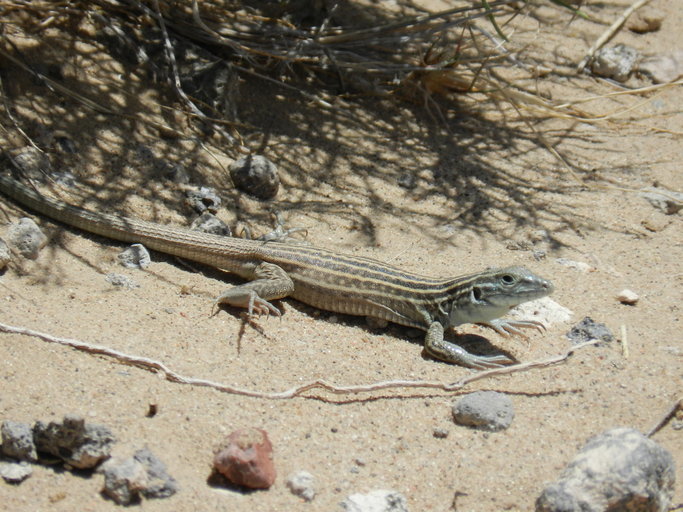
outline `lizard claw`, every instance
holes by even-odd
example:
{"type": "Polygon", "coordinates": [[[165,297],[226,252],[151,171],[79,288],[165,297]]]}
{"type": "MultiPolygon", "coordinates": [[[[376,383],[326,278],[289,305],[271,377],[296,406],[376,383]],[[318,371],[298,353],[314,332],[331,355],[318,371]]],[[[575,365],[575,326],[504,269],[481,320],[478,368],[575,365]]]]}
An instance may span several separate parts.
{"type": "Polygon", "coordinates": [[[532,320],[516,320],[496,319],[489,322],[481,322],[480,324],[491,328],[504,337],[509,337],[512,335],[517,335],[527,339],[529,338],[519,328],[526,328],[535,329],[543,333],[546,329],[544,324],[538,321],[532,320]]]}

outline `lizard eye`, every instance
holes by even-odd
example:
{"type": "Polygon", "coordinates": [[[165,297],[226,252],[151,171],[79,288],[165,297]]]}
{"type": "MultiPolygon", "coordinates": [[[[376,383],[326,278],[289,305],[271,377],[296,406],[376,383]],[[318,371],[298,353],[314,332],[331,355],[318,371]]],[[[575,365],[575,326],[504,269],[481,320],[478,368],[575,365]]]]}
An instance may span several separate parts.
{"type": "Polygon", "coordinates": [[[515,281],[515,277],[509,274],[503,274],[500,279],[503,284],[509,285],[513,284],[515,281]]]}

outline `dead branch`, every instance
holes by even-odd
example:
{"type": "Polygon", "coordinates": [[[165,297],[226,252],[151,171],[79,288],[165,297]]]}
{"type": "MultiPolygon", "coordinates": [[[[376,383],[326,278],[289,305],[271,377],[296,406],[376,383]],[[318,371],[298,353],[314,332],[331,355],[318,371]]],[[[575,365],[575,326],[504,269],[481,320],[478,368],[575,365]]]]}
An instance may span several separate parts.
{"type": "Polygon", "coordinates": [[[391,389],[432,389],[450,392],[457,391],[478,380],[552,366],[565,362],[578,350],[595,344],[599,340],[594,340],[573,346],[563,354],[549,358],[505,367],[480,371],[453,383],[447,383],[435,381],[409,380],[392,380],[376,382],[364,385],[336,386],[322,380],[317,380],[279,392],[269,392],[254,390],[182,375],[168,367],[165,363],[153,359],[126,353],[100,345],[87,343],[76,339],[63,338],[21,327],[12,326],[0,323],[0,331],[38,338],[44,341],[70,347],[80,351],[110,357],[121,363],[160,373],[169,381],[199,387],[207,387],[225,393],[249,397],[275,400],[295,398],[315,389],[321,389],[336,395],[365,393],[391,389]]]}

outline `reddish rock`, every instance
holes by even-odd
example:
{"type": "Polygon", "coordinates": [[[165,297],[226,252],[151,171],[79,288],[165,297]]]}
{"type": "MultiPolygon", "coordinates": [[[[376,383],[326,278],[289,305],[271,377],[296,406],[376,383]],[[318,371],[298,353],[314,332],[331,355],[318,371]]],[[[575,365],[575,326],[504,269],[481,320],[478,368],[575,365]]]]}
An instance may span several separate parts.
{"type": "Polygon", "coordinates": [[[225,442],[216,450],[214,458],[214,469],[233,483],[250,488],[261,489],[269,488],[275,482],[276,472],[274,466],[272,452],[272,445],[265,431],[260,429],[249,428],[238,430],[230,434],[225,442]]]}

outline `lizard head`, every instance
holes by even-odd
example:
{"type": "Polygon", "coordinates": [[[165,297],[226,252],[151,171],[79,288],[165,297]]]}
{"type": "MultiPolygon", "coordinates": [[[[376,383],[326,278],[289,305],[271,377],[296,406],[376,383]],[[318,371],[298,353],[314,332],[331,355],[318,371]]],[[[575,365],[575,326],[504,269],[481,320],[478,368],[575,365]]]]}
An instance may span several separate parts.
{"type": "Polygon", "coordinates": [[[451,326],[467,323],[477,323],[488,322],[504,315],[512,308],[520,304],[549,295],[554,289],[553,284],[523,267],[509,267],[501,269],[491,269],[462,280],[467,283],[467,293],[452,303],[449,320],[451,326]]]}

